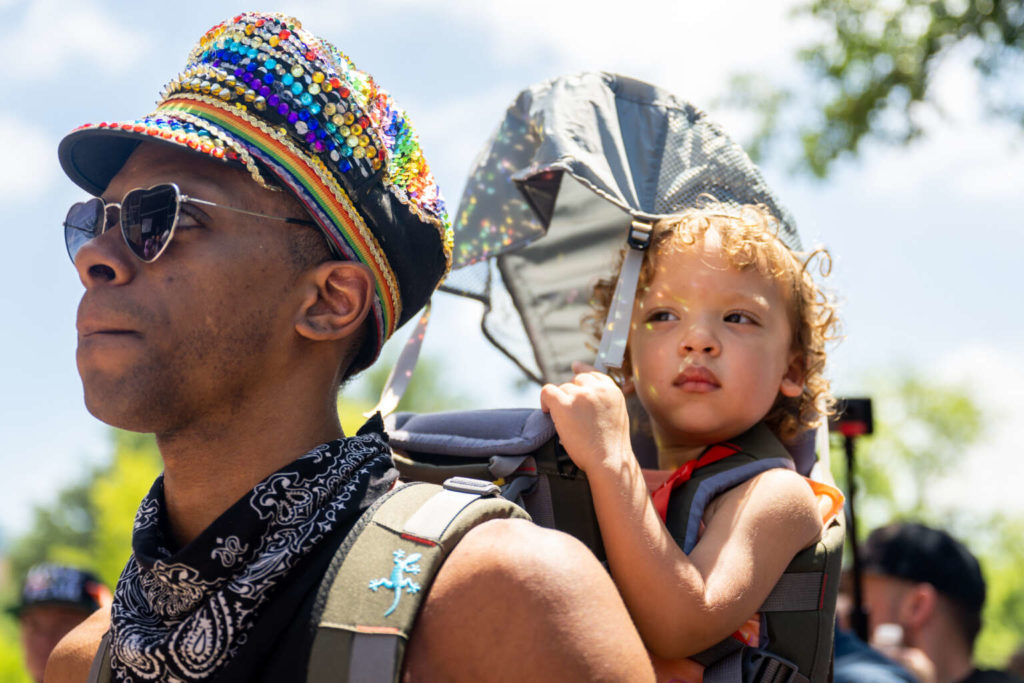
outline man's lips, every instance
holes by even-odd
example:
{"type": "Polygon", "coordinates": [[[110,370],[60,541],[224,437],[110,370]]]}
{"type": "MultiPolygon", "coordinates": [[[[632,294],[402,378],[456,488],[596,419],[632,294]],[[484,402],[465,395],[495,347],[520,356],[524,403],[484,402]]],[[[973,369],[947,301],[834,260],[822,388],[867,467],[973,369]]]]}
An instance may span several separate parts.
{"type": "Polygon", "coordinates": [[[699,366],[688,366],[677,375],[672,385],[679,387],[686,391],[705,392],[719,388],[720,384],[715,374],[706,368],[699,366]]]}
{"type": "Polygon", "coordinates": [[[78,336],[81,339],[103,335],[128,336],[132,335],[139,336],[139,332],[121,323],[100,321],[80,320],[77,325],[78,336]]]}

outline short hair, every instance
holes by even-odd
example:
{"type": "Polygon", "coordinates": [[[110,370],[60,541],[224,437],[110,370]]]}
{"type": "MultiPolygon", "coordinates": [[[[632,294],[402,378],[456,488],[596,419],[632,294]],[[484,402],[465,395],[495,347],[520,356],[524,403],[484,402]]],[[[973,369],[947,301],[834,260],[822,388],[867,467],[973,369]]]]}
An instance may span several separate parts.
{"type": "MultiPolygon", "coordinates": [[[[330,246],[325,235],[319,227],[296,225],[289,225],[287,235],[288,259],[296,275],[312,267],[340,258],[330,246]]],[[[372,310],[358,333],[350,339],[349,351],[345,355],[340,368],[341,372],[339,387],[371,365],[376,356],[373,331],[371,327],[374,323],[372,310]]],[[[282,216],[309,216],[297,199],[286,190],[277,195],[282,216]]]]}
{"type": "MultiPolygon", "coordinates": [[[[818,249],[805,253],[791,251],[779,238],[779,222],[765,207],[760,205],[725,205],[705,196],[700,205],[659,221],[654,226],[651,242],[645,254],[638,284],[638,292],[650,286],[655,274],[655,263],[663,254],[687,250],[702,242],[707,232],[712,229],[720,235],[722,253],[736,270],[753,269],[782,285],[788,301],[794,348],[802,354],[805,379],[802,393],[796,397],[779,396],[763,421],[784,442],[790,442],[802,431],[818,426],[823,418],[834,412],[835,400],[831,393],[829,380],[823,375],[827,356],[826,343],[837,339],[839,321],[836,306],[831,296],[816,283],[811,271],[816,264],[821,277],[827,276],[832,265],[827,250],[818,249]]],[[[586,317],[594,338],[600,339],[626,251],[626,246],[619,255],[612,276],[599,281],[594,288],[591,313],[586,317]]],[[[627,352],[621,370],[612,375],[620,382],[632,372],[627,343],[627,352]]]]}
{"type": "Polygon", "coordinates": [[[981,613],[986,595],[986,585],[977,559],[965,546],[945,531],[914,522],[899,522],[880,527],[872,531],[862,546],[861,559],[863,570],[916,583],[929,583],[935,588],[948,608],[949,615],[971,649],[981,628],[981,613]]]}

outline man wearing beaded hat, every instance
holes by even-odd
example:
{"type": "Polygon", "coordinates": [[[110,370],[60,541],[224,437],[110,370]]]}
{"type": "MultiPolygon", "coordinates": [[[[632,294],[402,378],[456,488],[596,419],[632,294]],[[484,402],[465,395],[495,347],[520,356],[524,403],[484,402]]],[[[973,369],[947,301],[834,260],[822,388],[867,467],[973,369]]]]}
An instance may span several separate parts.
{"type": "MultiPolygon", "coordinates": [[[[112,611],[97,614],[63,641],[48,665],[47,680],[83,680],[99,647],[93,675],[121,680],[297,680],[306,672],[317,589],[335,553],[368,507],[392,488],[396,477],[378,418],[352,437],[343,437],[335,409],[336,390],[348,377],[372,363],[386,338],[423,306],[451,262],[451,239],[444,205],[403,111],[339,51],[281,15],[244,13],[209,30],[190,54],[185,71],[169,83],[154,113],[135,122],[88,124],[66,136],[58,152],[70,178],[97,198],[72,206],[65,223],[65,240],[86,291],[79,306],[77,359],[87,406],[95,416],[118,427],[155,434],[166,468],[137,511],[131,557],[117,586],[112,611]]],[[[470,530],[442,567],[422,607],[405,658],[406,679],[641,679],[650,672],[645,653],[610,579],[583,546],[564,535],[539,529],[521,520],[495,519],[470,530]]],[[[391,584],[397,606],[401,585],[415,586],[395,568],[391,584]]]]}

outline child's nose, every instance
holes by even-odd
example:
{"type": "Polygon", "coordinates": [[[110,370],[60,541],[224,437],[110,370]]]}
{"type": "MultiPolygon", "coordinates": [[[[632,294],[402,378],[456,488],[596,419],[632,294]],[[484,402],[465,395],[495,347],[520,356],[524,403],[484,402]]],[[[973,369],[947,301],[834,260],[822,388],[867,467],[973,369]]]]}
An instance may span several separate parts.
{"type": "Polygon", "coordinates": [[[700,353],[716,356],[720,353],[720,346],[716,337],[705,327],[701,325],[694,325],[689,328],[680,345],[680,350],[683,354],[700,353]]]}

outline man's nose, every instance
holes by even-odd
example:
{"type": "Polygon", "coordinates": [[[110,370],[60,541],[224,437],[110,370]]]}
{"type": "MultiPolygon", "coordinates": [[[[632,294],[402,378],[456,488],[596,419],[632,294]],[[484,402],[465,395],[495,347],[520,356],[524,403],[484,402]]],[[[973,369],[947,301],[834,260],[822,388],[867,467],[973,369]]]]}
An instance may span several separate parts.
{"type": "Polygon", "coordinates": [[[130,252],[121,233],[119,224],[114,222],[106,231],[82,245],[75,257],[74,265],[84,286],[88,289],[103,284],[120,285],[129,282],[133,277],[140,263],[130,252]]]}

